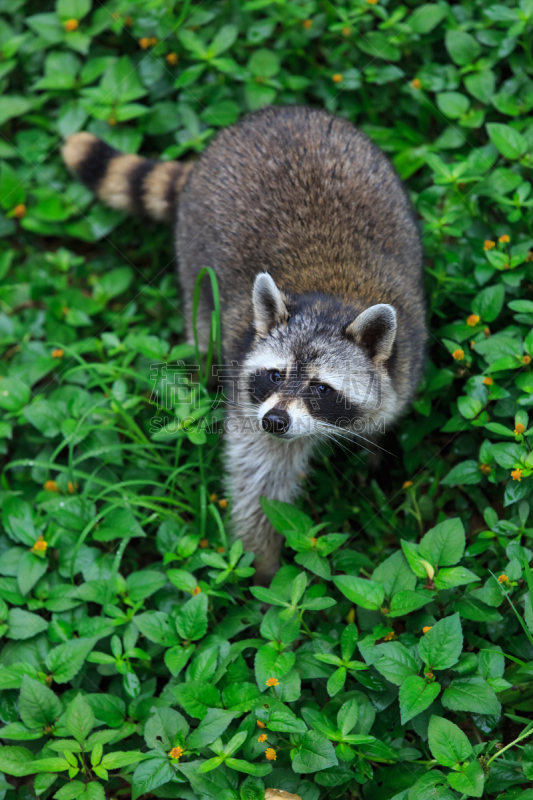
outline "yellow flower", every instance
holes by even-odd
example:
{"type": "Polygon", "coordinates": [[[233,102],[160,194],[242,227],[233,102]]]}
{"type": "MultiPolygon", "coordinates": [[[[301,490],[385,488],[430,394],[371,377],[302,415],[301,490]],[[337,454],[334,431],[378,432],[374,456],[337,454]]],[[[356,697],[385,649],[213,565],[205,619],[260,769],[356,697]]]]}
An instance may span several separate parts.
{"type": "Polygon", "coordinates": [[[151,39],[148,37],[143,37],[139,40],[139,44],[142,50],[143,49],[147,49],[149,48],[151,43],[151,39]]]}
{"type": "Polygon", "coordinates": [[[480,322],[480,318],[479,316],[475,314],[470,314],[472,315],[469,315],[466,321],[468,326],[475,326],[480,322]]]}
{"type": "Polygon", "coordinates": [[[13,210],[13,215],[16,219],[20,219],[24,217],[26,214],[26,210],[27,212],[26,206],[23,204],[18,204],[13,210]]]}
{"type": "Polygon", "coordinates": [[[305,29],[309,29],[311,28],[313,24],[313,20],[309,19],[307,19],[303,21],[302,24],[305,29]]]}
{"type": "Polygon", "coordinates": [[[46,552],[48,545],[48,543],[42,538],[44,537],[39,537],[31,549],[35,552],[46,552]]]}
{"type": "Polygon", "coordinates": [[[492,386],[494,382],[492,378],[487,376],[483,380],[483,384],[487,386],[492,386]]]}
{"type": "Polygon", "coordinates": [[[221,546],[217,548],[216,552],[220,554],[224,553],[225,552],[225,548],[222,546],[221,546]]]}
{"type": "Polygon", "coordinates": [[[432,672],[427,672],[426,674],[426,678],[431,679],[435,676],[434,675],[432,672]]]}
{"type": "Polygon", "coordinates": [[[171,65],[176,65],[178,62],[178,57],[177,53],[173,52],[166,54],[166,61],[171,65]]]}
{"type": "Polygon", "coordinates": [[[491,332],[489,326],[485,327],[483,331],[486,337],[490,336],[491,332]]]}
{"type": "Polygon", "coordinates": [[[498,240],[501,243],[508,243],[510,242],[510,238],[509,235],[505,234],[501,236],[500,236],[498,240]]]}
{"type": "Polygon", "coordinates": [[[511,472],[511,476],[513,480],[521,481],[523,474],[523,473],[522,469],[518,468],[511,472]]]}
{"type": "Polygon", "coordinates": [[[488,475],[492,472],[490,465],[483,463],[481,463],[479,468],[482,473],[486,475],[488,475]]]}
{"type": "Polygon", "coordinates": [[[216,493],[212,493],[209,498],[211,502],[215,503],[217,500],[217,495],[216,493]]]}
{"type": "Polygon", "coordinates": [[[275,761],[277,757],[275,750],[273,748],[269,748],[265,751],[265,755],[267,759],[267,760],[271,761],[273,760],[275,761]]]}
{"type": "Polygon", "coordinates": [[[406,489],[411,487],[412,485],[413,487],[413,481],[408,480],[404,482],[402,486],[402,489],[406,489]]]}
{"type": "Polygon", "coordinates": [[[256,720],[257,726],[261,728],[265,728],[267,726],[262,721],[258,720],[256,720]]]}
{"type": "Polygon", "coordinates": [[[218,503],[219,507],[223,510],[227,509],[228,505],[228,503],[227,499],[222,499],[218,501],[218,503]]]}
{"type": "Polygon", "coordinates": [[[416,78],[412,80],[410,84],[412,88],[416,89],[420,89],[422,84],[421,83],[420,79],[416,78]]]}
{"type": "Polygon", "coordinates": [[[77,30],[77,29],[79,25],[78,20],[74,19],[69,19],[64,23],[64,27],[67,32],[71,32],[77,30]]]}
{"type": "Polygon", "coordinates": [[[464,359],[464,352],[461,348],[457,348],[452,354],[453,359],[456,360],[460,361],[460,360],[464,359]]]}
{"type": "Polygon", "coordinates": [[[49,480],[44,483],[43,487],[46,491],[59,493],[59,488],[57,482],[52,480],[49,480]]]}
{"type": "Polygon", "coordinates": [[[432,628],[434,626],[424,626],[422,630],[423,634],[425,634],[429,632],[432,628]]]}
{"type": "Polygon", "coordinates": [[[266,685],[269,687],[273,687],[279,685],[279,683],[278,679],[274,678],[270,678],[266,681],[266,685]]]}
{"type": "Polygon", "coordinates": [[[335,83],[341,83],[343,80],[343,75],[337,73],[332,76],[332,81],[335,83]]]}
{"type": "Polygon", "coordinates": [[[58,348],[59,349],[54,349],[51,354],[53,358],[62,358],[64,354],[64,352],[63,350],[58,348]]]}
{"type": "Polygon", "coordinates": [[[78,485],[71,482],[68,482],[67,486],[69,494],[74,494],[76,489],[78,488],[78,485]]]}
{"type": "Polygon", "coordinates": [[[342,35],[346,37],[350,36],[352,32],[352,30],[350,27],[346,26],[347,27],[343,27],[341,30],[342,35]]]}
{"type": "Polygon", "coordinates": [[[315,537],[311,537],[311,543],[312,547],[316,547],[317,543],[317,538],[315,537]]]}
{"type": "Polygon", "coordinates": [[[522,363],[526,365],[529,365],[531,361],[531,357],[528,355],[524,355],[522,358],[522,363]]]}
{"type": "Polygon", "coordinates": [[[515,435],[519,435],[523,433],[525,429],[525,426],[521,423],[517,423],[515,429],[514,428],[514,433],[515,435]]]}
{"type": "Polygon", "coordinates": [[[204,549],[208,548],[209,544],[209,543],[208,539],[201,539],[199,543],[200,548],[204,549]]]}
{"type": "Polygon", "coordinates": [[[113,126],[116,125],[117,122],[116,117],[112,116],[110,116],[107,121],[109,125],[113,126]]]}
{"type": "Polygon", "coordinates": [[[384,641],[391,641],[393,638],[394,640],[395,635],[394,631],[392,631],[382,638],[384,638],[384,641]]]}
{"type": "Polygon", "coordinates": [[[483,249],[486,251],[492,250],[496,245],[495,241],[489,240],[485,240],[484,242],[483,249]]]}
{"type": "Polygon", "coordinates": [[[498,577],[498,581],[501,585],[502,584],[509,581],[508,575],[502,574],[498,577]]]}
{"type": "Polygon", "coordinates": [[[367,4],[373,5],[378,3],[378,0],[366,0],[367,4]]]}
{"type": "Polygon", "coordinates": [[[267,734],[262,734],[258,737],[257,741],[261,743],[265,742],[267,739],[267,734]]]}
{"type": "Polygon", "coordinates": [[[192,591],[192,595],[194,596],[198,595],[202,591],[200,587],[198,586],[196,586],[192,591]]]}
{"type": "Polygon", "coordinates": [[[178,759],[182,756],[183,752],[182,748],[178,746],[179,747],[173,747],[169,753],[170,757],[173,759],[178,759]]]}

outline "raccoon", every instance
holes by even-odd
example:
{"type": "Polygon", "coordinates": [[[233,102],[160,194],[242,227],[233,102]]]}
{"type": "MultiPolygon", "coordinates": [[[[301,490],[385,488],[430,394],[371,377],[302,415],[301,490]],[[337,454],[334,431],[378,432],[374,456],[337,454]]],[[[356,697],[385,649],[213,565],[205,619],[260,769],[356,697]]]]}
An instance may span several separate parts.
{"type": "MultiPolygon", "coordinates": [[[[378,426],[389,425],[407,408],[422,372],[426,338],[421,245],[418,228],[407,194],[385,155],[347,120],[319,110],[294,106],[264,108],[222,131],[194,163],[162,162],[121,154],[89,133],[74,134],[65,143],[62,154],[68,167],[111,207],[175,223],[175,242],[189,341],[193,341],[192,311],[193,293],[199,271],[207,265],[215,269],[220,293],[224,363],[232,375],[227,379],[226,458],[227,485],[232,498],[232,530],[256,556],[257,582],[268,583],[279,565],[281,541],[261,509],[261,496],[291,502],[296,498],[317,441],[347,437],[356,444],[372,438],[378,426]]],[[[207,283],[202,287],[197,318],[199,342],[207,346],[214,300],[207,283]]]]}

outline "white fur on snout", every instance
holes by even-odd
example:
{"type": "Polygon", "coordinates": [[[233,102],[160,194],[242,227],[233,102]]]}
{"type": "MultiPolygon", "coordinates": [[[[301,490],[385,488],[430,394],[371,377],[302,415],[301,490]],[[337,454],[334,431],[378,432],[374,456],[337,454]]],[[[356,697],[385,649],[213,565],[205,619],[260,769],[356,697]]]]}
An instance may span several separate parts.
{"type": "MultiPolygon", "coordinates": [[[[303,437],[315,432],[317,427],[314,419],[308,412],[303,402],[298,399],[292,399],[287,406],[286,400],[283,405],[283,409],[288,413],[290,422],[288,431],[280,437],[275,437],[286,441],[292,439],[303,437]]],[[[259,424],[265,415],[276,407],[280,399],[280,395],[276,393],[272,395],[260,405],[257,413],[259,424]]]]}

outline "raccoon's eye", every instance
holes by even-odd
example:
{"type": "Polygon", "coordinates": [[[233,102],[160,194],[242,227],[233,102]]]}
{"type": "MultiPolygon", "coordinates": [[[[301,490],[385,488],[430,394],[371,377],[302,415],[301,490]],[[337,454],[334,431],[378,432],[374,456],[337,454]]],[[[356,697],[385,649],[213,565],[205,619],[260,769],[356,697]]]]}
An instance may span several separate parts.
{"type": "Polygon", "coordinates": [[[280,372],[277,370],[271,370],[269,373],[270,381],[275,384],[278,384],[282,382],[282,378],[280,372]]]}
{"type": "Polygon", "coordinates": [[[319,384],[315,386],[315,388],[316,392],[321,395],[326,395],[330,393],[331,389],[327,384],[319,384]]]}

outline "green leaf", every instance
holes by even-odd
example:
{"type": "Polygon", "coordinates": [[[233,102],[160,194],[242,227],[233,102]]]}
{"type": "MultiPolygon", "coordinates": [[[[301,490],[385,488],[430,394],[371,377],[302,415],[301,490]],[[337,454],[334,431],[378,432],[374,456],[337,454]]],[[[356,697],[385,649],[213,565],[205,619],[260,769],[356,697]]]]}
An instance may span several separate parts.
{"type": "Polygon", "coordinates": [[[44,574],[48,571],[48,559],[40,557],[28,551],[22,555],[18,564],[17,580],[22,595],[27,595],[44,574]]]}
{"type": "MultiPolygon", "coordinates": [[[[474,460],[466,460],[454,466],[442,480],[441,484],[446,486],[467,485],[473,485],[479,483],[482,479],[482,474],[479,468],[478,462],[474,460]]],[[[474,412],[473,417],[481,410],[482,405],[478,410],[474,412]]],[[[462,415],[466,417],[463,409],[461,409],[462,415]]],[[[459,398],[462,400],[467,398],[459,398]]]]}
{"type": "Polygon", "coordinates": [[[81,20],[91,9],[91,4],[90,0],[57,0],[56,5],[56,10],[59,17],[63,22],[69,19],[81,20]]]}
{"type": "Polygon", "coordinates": [[[477,761],[467,764],[463,770],[459,772],[450,772],[447,777],[449,784],[457,791],[469,797],[482,797],[484,789],[485,776],[481,764],[477,761]]]}
{"type": "Polygon", "coordinates": [[[481,48],[479,44],[473,36],[464,31],[458,30],[446,30],[445,39],[446,48],[451,58],[457,65],[462,66],[473,63],[477,58],[481,52],[481,48]]]}
{"type": "Polygon", "coordinates": [[[291,505],[284,502],[261,497],[260,501],[263,511],[275,529],[279,533],[283,534],[287,531],[296,531],[302,533],[307,533],[313,526],[313,521],[305,514],[291,505]]]}
{"type": "Polygon", "coordinates": [[[436,622],[427,633],[423,635],[418,645],[419,654],[430,671],[447,669],[456,664],[462,651],[463,637],[459,614],[455,613],[436,622]]]}
{"type": "Polygon", "coordinates": [[[75,800],[85,792],[85,784],[80,781],[68,781],[70,782],[61,787],[54,795],[55,800],[75,800]]]}
{"type": "Polygon", "coordinates": [[[512,127],[508,125],[497,123],[488,123],[486,127],[491,140],[501,154],[506,158],[510,160],[516,160],[522,156],[527,151],[527,141],[525,137],[512,127]]]}
{"type": "Polygon", "coordinates": [[[78,742],[82,742],[86,739],[94,725],[95,719],[93,710],[85,698],[80,693],[68,704],[65,715],[65,725],[70,735],[74,737],[78,742]]]}
{"type": "Polygon", "coordinates": [[[257,650],[255,658],[255,673],[258,686],[261,691],[265,691],[267,688],[266,681],[270,678],[275,678],[279,679],[286,675],[293,666],[295,661],[295,653],[290,651],[279,652],[275,646],[270,644],[262,647],[257,650]]]}
{"type": "Polygon", "coordinates": [[[198,749],[210,744],[222,735],[235,717],[236,712],[213,708],[210,708],[198,727],[190,733],[187,739],[187,749],[198,749]]]}
{"type": "Polygon", "coordinates": [[[51,672],[56,683],[67,683],[73,679],[82,668],[87,657],[97,642],[97,638],[79,638],[59,645],[52,649],[48,654],[45,661],[47,668],[51,672]]]}
{"type": "Polygon", "coordinates": [[[468,98],[464,95],[457,92],[440,92],[436,98],[438,108],[442,111],[444,115],[452,119],[457,119],[463,116],[468,110],[470,104],[468,98]]]}
{"type": "Polygon", "coordinates": [[[207,714],[209,709],[215,707],[220,707],[220,694],[217,688],[207,683],[196,681],[190,681],[187,683],[172,687],[172,691],[178,702],[190,716],[202,720],[207,714]]]}
{"type": "Polygon", "coordinates": [[[347,575],[334,576],[333,581],[337,587],[350,601],[363,608],[376,610],[382,606],[385,595],[385,593],[382,585],[373,581],[347,575]]]}
{"type": "Polygon", "coordinates": [[[35,773],[33,767],[35,760],[34,754],[26,748],[18,746],[0,746],[0,771],[17,777],[21,777],[35,773]]]}
{"type": "Polygon", "coordinates": [[[154,757],[141,762],[135,770],[132,783],[132,800],[135,800],[142,795],[148,793],[173,779],[175,774],[168,757],[154,757]]]}
{"type": "Polygon", "coordinates": [[[452,588],[457,586],[464,585],[474,582],[477,582],[481,579],[471,571],[463,567],[441,568],[434,579],[436,589],[440,590],[452,588]]]}
{"type": "Polygon", "coordinates": [[[452,722],[444,718],[433,715],[430,720],[428,732],[429,738],[429,747],[434,758],[443,766],[452,767],[459,763],[467,760],[472,754],[472,747],[465,733],[456,725],[452,722]]]}
{"type": "Polygon", "coordinates": [[[144,730],[144,736],[147,746],[151,749],[158,749],[168,753],[173,746],[175,737],[179,732],[182,737],[186,737],[189,731],[189,726],[185,719],[180,713],[173,709],[164,707],[153,707],[150,710],[150,716],[146,722],[144,730]]]}
{"type": "Polygon", "coordinates": [[[207,619],[208,599],[206,593],[200,592],[187,601],[180,609],[176,618],[176,628],[179,636],[188,641],[193,641],[201,638],[206,635],[207,627],[207,619]]]}
{"type": "Polygon", "coordinates": [[[40,728],[55,723],[56,719],[61,715],[62,711],[61,703],[59,699],[53,691],[38,681],[33,679],[27,675],[22,678],[21,690],[19,700],[19,713],[22,720],[28,728],[40,728]]]}
{"type": "Polygon", "coordinates": [[[162,611],[149,611],[134,617],[135,624],[141,633],[154,643],[168,647],[178,644],[179,640],[171,625],[169,614],[162,611]]]}
{"type": "Polygon", "coordinates": [[[502,283],[496,285],[487,287],[477,294],[472,303],[472,311],[476,314],[485,322],[493,322],[499,315],[503,306],[505,295],[505,287],[502,283]]]}
{"type": "Polygon", "coordinates": [[[435,566],[448,566],[455,565],[463,555],[466,543],[463,522],[458,518],[445,520],[430,530],[422,539],[419,546],[419,551],[421,558],[425,559],[435,566]]]}
{"type": "Polygon", "coordinates": [[[159,572],[152,570],[143,570],[138,572],[134,572],[129,575],[126,580],[126,587],[131,602],[135,603],[140,602],[149,597],[166,585],[167,579],[164,573],[159,572]]]}
{"type": "MultiPolygon", "coordinates": [[[[4,527],[9,536],[16,541],[28,546],[32,547],[37,539],[37,535],[34,524],[30,505],[25,501],[20,498],[13,496],[8,496],[4,501],[2,508],[2,519],[4,527]]],[[[6,381],[2,381],[3,386],[6,381]]]]}
{"type": "Polygon", "coordinates": [[[378,645],[375,649],[375,655],[373,666],[388,680],[399,687],[407,677],[418,674],[421,665],[408,649],[404,645],[399,642],[391,642],[378,645]]]}
{"type": "Polygon", "coordinates": [[[431,602],[432,598],[429,596],[409,590],[404,590],[396,593],[393,598],[387,616],[392,618],[405,615],[421,608],[431,602]]]}
{"type": "Polygon", "coordinates": [[[276,53],[271,50],[265,49],[261,49],[254,51],[248,63],[248,67],[253,75],[257,76],[270,78],[276,75],[280,69],[280,63],[279,58],[276,53]]]}
{"type": "Polygon", "coordinates": [[[493,690],[480,675],[454,679],[449,687],[443,692],[442,703],[444,707],[454,711],[468,711],[472,713],[500,715],[501,707],[493,690]]]}
{"type": "Polygon", "coordinates": [[[17,640],[22,640],[31,638],[48,629],[48,622],[39,615],[16,608],[12,608],[9,612],[7,620],[8,630],[5,638],[17,640]]]}
{"type": "Polygon", "coordinates": [[[0,125],[3,125],[9,119],[23,115],[31,108],[31,104],[30,100],[24,97],[16,95],[5,95],[0,98],[0,125]]]}
{"type": "Polygon", "coordinates": [[[3,208],[8,210],[13,208],[20,204],[24,203],[26,196],[26,192],[24,183],[15,171],[7,162],[3,162],[0,166],[0,204],[3,208]]]}
{"type": "Polygon", "coordinates": [[[435,4],[425,4],[414,9],[408,20],[408,24],[415,33],[424,34],[428,33],[440,24],[446,15],[446,8],[435,4]]]}
{"type": "Polygon", "coordinates": [[[407,677],[401,686],[399,696],[402,725],[406,724],[409,720],[416,716],[429,707],[439,694],[441,687],[437,682],[429,682],[423,678],[417,675],[412,675],[407,677]]]}
{"type": "Polygon", "coordinates": [[[316,772],[338,764],[338,761],[332,744],[325,735],[317,731],[308,731],[303,737],[292,762],[292,770],[298,774],[316,772]]]}
{"type": "Polygon", "coordinates": [[[146,755],[138,751],[114,751],[103,756],[100,766],[107,770],[118,769],[142,761],[146,758],[146,755]]]}

